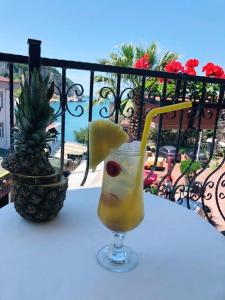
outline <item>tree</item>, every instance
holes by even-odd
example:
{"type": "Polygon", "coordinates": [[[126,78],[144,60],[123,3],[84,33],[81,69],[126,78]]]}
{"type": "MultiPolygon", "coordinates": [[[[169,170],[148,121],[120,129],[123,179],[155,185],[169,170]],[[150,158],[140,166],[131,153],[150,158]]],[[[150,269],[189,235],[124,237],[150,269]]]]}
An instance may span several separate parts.
{"type": "MultiPolygon", "coordinates": [[[[126,43],[122,44],[117,52],[112,52],[109,57],[109,59],[99,59],[99,63],[106,65],[111,65],[123,67],[133,67],[142,68],[141,62],[144,60],[143,68],[147,69],[158,70],[163,70],[167,63],[178,58],[178,56],[176,53],[169,51],[159,54],[157,47],[157,44],[153,42],[146,48],[126,43]]],[[[132,100],[132,104],[134,111],[134,113],[130,121],[130,129],[129,133],[132,139],[137,137],[138,127],[143,124],[138,124],[138,120],[140,112],[141,92],[142,80],[140,76],[128,75],[122,75],[121,77],[125,86],[130,88],[134,91],[134,96],[132,100]]],[[[116,91],[117,74],[107,74],[103,76],[96,76],[96,82],[106,84],[115,91],[116,91]]],[[[157,78],[147,78],[146,80],[145,87],[146,91],[159,88],[160,84],[157,78]]],[[[126,109],[125,108],[129,99],[125,99],[122,103],[122,109],[126,109]]],[[[101,102],[102,98],[100,94],[97,100],[101,102]]]]}
{"type": "Polygon", "coordinates": [[[181,161],[180,168],[181,173],[184,174],[185,172],[185,176],[189,182],[190,182],[194,175],[195,177],[196,173],[202,166],[200,161],[193,161],[190,159],[185,160],[181,161]]]}
{"type": "Polygon", "coordinates": [[[18,89],[14,90],[14,97],[19,98],[19,97],[21,93],[21,88],[16,88],[18,89]]]}
{"type": "Polygon", "coordinates": [[[79,143],[83,144],[87,144],[88,140],[88,128],[86,127],[87,128],[82,128],[79,130],[75,130],[74,133],[74,139],[79,143]]]}
{"type": "MultiPolygon", "coordinates": [[[[62,83],[62,76],[60,72],[55,68],[51,67],[44,67],[42,66],[41,70],[41,74],[44,78],[50,75],[50,81],[54,81],[55,84],[59,87],[61,87],[62,83]]],[[[16,81],[20,81],[22,77],[23,74],[28,74],[28,65],[20,64],[15,63],[13,67],[13,79],[16,81]]],[[[9,63],[1,63],[0,61],[0,75],[2,76],[9,77],[9,63]]],[[[66,78],[66,84],[67,88],[68,88],[75,83],[74,82],[68,78],[66,78]]],[[[69,92],[69,96],[74,94],[74,88],[72,88],[69,92]]],[[[55,93],[57,94],[59,93],[57,89],[55,89],[55,93]]],[[[16,95],[17,98],[19,95],[19,90],[16,95]]]]}

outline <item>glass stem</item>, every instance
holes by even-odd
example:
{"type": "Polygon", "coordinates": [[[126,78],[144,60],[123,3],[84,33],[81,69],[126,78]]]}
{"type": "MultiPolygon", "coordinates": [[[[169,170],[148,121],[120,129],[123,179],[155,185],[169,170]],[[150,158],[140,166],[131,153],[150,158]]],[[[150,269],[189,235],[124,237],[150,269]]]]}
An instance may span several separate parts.
{"type": "Polygon", "coordinates": [[[110,258],[112,262],[120,264],[123,263],[125,263],[127,258],[126,252],[123,245],[123,241],[125,236],[125,233],[114,233],[114,243],[112,247],[112,251],[111,256],[110,258]]]}

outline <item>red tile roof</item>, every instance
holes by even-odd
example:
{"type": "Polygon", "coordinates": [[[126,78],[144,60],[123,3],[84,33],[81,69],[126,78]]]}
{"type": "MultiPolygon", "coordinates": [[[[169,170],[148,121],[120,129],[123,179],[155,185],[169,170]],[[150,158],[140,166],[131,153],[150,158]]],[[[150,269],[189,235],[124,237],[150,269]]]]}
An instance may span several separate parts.
{"type": "Polygon", "coordinates": [[[0,77],[0,82],[9,82],[9,78],[8,78],[1,76],[0,77]]]}
{"type": "MultiPolygon", "coordinates": [[[[0,77],[0,82],[5,83],[3,82],[8,83],[9,83],[10,79],[9,81],[9,78],[1,76],[0,77]]],[[[17,84],[21,83],[17,80],[12,81],[16,84],[17,84]]]]}

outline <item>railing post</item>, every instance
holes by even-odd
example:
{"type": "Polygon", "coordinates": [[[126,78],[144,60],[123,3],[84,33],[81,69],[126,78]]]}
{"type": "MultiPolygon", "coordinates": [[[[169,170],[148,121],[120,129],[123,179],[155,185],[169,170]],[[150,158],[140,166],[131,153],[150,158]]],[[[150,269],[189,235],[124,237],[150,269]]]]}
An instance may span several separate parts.
{"type": "Polygon", "coordinates": [[[28,39],[29,51],[29,58],[28,62],[29,66],[29,83],[31,80],[32,73],[34,69],[34,68],[39,69],[41,65],[41,42],[40,40],[28,39]]]}
{"type": "Polygon", "coordinates": [[[10,147],[12,151],[14,149],[13,142],[13,137],[14,119],[14,94],[13,77],[13,65],[11,62],[9,65],[9,90],[10,108],[10,129],[11,127],[10,134],[10,147]]]}
{"type": "Polygon", "coordinates": [[[65,126],[66,108],[67,97],[66,92],[66,70],[64,67],[62,70],[62,92],[60,102],[61,100],[61,109],[63,113],[62,112],[61,121],[61,153],[60,168],[61,174],[63,173],[64,163],[64,155],[65,137],[65,126]]]}

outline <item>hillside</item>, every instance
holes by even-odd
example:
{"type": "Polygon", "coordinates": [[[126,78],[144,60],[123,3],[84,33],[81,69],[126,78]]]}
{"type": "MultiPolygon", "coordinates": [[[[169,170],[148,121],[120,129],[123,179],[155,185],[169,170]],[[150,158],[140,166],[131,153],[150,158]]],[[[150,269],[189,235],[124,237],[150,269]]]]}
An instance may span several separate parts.
{"type": "MultiPolygon", "coordinates": [[[[62,77],[60,73],[56,68],[48,67],[42,67],[42,69],[41,71],[43,76],[47,76],[48,74],[52,74],[51,75],[50,79],[53,80],[56,85],[60,88],[61,88],[62,84],[62,77]]],[[[20,80],[21,76],[24,72],[27,73],[28,71],[28,67],[27,65],[19,64],[15,64],[14,67],[14,80],[20,80]]],[[[0,76],[3,76],[8,77],[8,70],[7,63],[3,62],[0,62],[0,76]]],[[[73,81],[68,78],[66,78],[66,83],[67,87],[71,86],[73,83],[73,81]]],[[[69,94],[69,96],[73,95],[73,91],[72,90],[69,94]]],[[[58,94],[57,88],[55,91],[56,94],[58,94]]]]}

